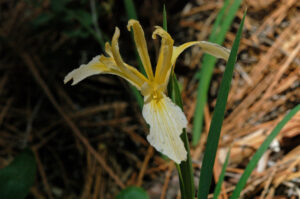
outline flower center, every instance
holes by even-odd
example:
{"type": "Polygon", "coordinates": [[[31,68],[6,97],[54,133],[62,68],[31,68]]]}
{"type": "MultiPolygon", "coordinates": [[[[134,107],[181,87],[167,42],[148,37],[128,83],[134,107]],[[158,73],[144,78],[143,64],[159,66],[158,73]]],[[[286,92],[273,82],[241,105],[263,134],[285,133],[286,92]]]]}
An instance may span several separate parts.
{"type": "Polygon", "coordinates": [[[161,91],[155,90],[154,90],[151,95],[152,95],[152,99],[156,101],[158,101],[161,97],[162,99],[162,95],[161,91]]]}
{"type": "Polygon", "coordinates": [[[164,87],[163,85],[159,85],[154,82],[150,83],[152,84],[145,83],[142,87],[141,92],[143,96],[150,96],[152,100],[158,101],[158,100],[162,98],[163,95],[162,95],[164,91],[164,87]]]}

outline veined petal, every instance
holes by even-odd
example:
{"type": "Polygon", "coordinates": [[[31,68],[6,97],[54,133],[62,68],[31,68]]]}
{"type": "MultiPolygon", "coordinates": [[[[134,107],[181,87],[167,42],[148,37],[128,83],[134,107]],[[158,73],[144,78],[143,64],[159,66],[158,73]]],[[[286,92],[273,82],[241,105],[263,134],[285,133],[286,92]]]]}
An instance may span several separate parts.
{"type": "Polygon", "coordinates": [[[105,74],[111,74],[119,76],[123,78],[133,85],[139,90],[141,90],[142,85],[146,83],[144,82],[148,82],[144,75],[143,75],[135,68],[125,63],[126,68],[134,75],[132,76],[127,75],[127,73],[123,73],[116,64],[113,58],[111,57],[109,57],[101,56],[100,61],[101,62],[105,65],[109,67],[109,70],[105,72],[107,73],[105,74]]]}
{"type": "MultiPolygon", "coordinates": [[[[114,61],[118,67],[119,70],[124,74],[131,80],[136,79],[137,75],[136,75],[138,72],[138,76],[143,76],[141,73],[136,70],[133,72],[132,68],[127,67],[130,66],[124,62],[120,54],[119,50],[118,39],[120,35],[120,31],[119,28],[116,27],[115,32],[112,39],[112,46],[110,46],[106,44],[106,50],[109,54],[110,53],[110,51],[113,56],[114,61]]],[[[141,85],[145,82],[142,81],[141,82],[137,82],[141,85]]],[[[138,78],[137,81],[139,81],[138,78]]]]}
{"type": "Polygon", "coordinates": [[[111,52],[111,47],[108,41],[107,43],[106,41],[105,46],[105,52],[111,57],[113,57],[112,50],[111,52]]]}
{"type": "Polygon", "coordinates": [[[64,83],[66,83],[72,79],[73,79],[72,85],[74,85],[86,78],[90,76],[102,73],[108,71],[108,67],[102,63],[100,61],[100,55],[99,55],[95,57],[87,64],[84,64],[79,67],[80,68],[75,69],[67,74],[64,79],[64,83]]]}
{"type": "Polygon", "coordinates": [[[180,136],[183,130],[187,125],[187,121],[185,116],[181,109],[170,100],[164,93],[159,93],[161,94],[161,98],[157,100],[153,99],[149,100],[145,97],[146,101],[143,108],[143,116],[148,124],[150,125],[150,132],[147,138],[151,145],[155,147],[158,151],[166,155],[178,164],[182,161],[186,160],[187,156],[187,152],[181,139],[180,136]]]}
{"type": "Polygon", "coordinates": [[[177,47],[175,45],[173,49],[172,62],[172,66],[174,65],[179,55],[186,49],[194,45],[197,45],[201,47],[203,51],[218,58],[221,58],[227,61],[229,57],[230,52],[231,51],[217,44],[209,42],[203,41],[194,41],[192,42],[188,42],[177,47]]]}
{"type": "Polygon", "coordinates": [[[156,29],[153,33],[152,38],[155,39],[156,39],[156,35],[158,35],[162,38],[161,43],[160,53],[159,55],[158,62],[156,68],[155,75],[155,79],[156,83],[161,84],[166,83],[168,80],[171,69],[171,62],[173,47],[174,42],[170,35],[163,29],[161,27],[157,26],[156,25],[156,29]]]}
{"type": "MultiPolygon", "coordinates": [[[[112,53],[110,44],[107,42],[106,41],[105,47],[105,51],[110,57],[108,58],[103,56],[101,60],[104,64],[112,66],[110,67],[112,68],[116,68],[114,69],[118,70],[118,68],[113,58],[113,54],[112,53]]],[[[137,78],[136,77],[137,81],[138,79],[139,85],[145,84],[143,83],[148,82],[147,78],[135,68],[125,63],[124,62],[125,67],[131,71],[137,78]]]]}
{"type": "Polygon", "coordinates": [[[153,73],[151,63],[148,52],[147,45],[144,34],[144,32],[139,22],[136,20],[130,19],[127,26],[128,31],[131,31],[131,27],[132,27],[134,35],[134,39],[136,44],[137,49],[143,65],[145,69],[147,76],[149,80],[153,80],[153,73]]]}
{"type": "Polygon", "coordinates": [[[126,67],[130,70],[131,70],[134,75],[134,78],[129,77],[128,75],[119,70],[120,69],[116,65],[112,57],[106,57],[102,55],[101,55],[94,57],[88,64],[84,64],[79,67],[80,68],[75,69],[68,74],[67,75],[64,80],[64,84],[73,79],[72,85],[74,85],[86,78],[93,75],[100,74],[111,74],[119,76],[125,79],[139,90],[140,90],[145,81],[147,81],[145,77],[134,68],[128,65],[126,67]]]}

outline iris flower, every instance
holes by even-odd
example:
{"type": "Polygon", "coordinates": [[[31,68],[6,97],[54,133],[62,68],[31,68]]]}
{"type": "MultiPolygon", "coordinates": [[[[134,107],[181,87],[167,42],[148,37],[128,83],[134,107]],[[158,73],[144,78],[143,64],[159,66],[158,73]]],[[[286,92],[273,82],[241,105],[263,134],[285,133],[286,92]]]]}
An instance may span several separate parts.
{"type": "Polygon", "coordinates": [[[187,120],[181,108],[171,101],[166,92],[170,74],[174,70],[174,66],[177,58],[185,49],[194,45],[200,46],[204,52],[208,53],[216,57],[227,60],[229,56],[229,50],[216,44],[204,41],[197,41],[189,42],[179,46],[173,46],[174,42],[171,36],[162,27],[156,26],[151,38],[156,39],[158,35],[161,39],[161,45],[155,73],[153,71],[148,52],[147,45],[142,27],[137,20],[129,20],[127,27],[128,31],[133,30],[135,43],[145,71],[147,75],[144,75],[135,68],[125,63],[120,55],[118,41],[120,34],[120,30],[116,26],[111,45],[106,42],[105,49],[107,56],[103,55],[99,55],[93,58],[88,64],[84,64],[69,73],[64,80],[64,84],[72,79],[74,85],[86,78],[93,75],[100,74],[111,74],[119,76],[125,79],[141,92],[144,97],[144,104],[142,112],[143,117],[150,127],[150,132],[147,139],[152,146],[158,151],[166,155],[178,164],[182,161],[185,161],[187,157],[187,152],[181,139],[180,135],[187,126],[187,120]]]}

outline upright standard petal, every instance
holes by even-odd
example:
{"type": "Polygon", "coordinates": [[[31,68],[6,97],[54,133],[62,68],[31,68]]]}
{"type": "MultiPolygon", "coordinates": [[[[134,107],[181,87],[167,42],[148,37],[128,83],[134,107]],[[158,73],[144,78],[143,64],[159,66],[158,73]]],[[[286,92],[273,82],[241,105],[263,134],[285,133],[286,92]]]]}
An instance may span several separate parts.
{"type": "Polygon", "coordinates": [[[156,99],[150,99],[150,100],[145,97],[145,103],[143,109],[143,116],[148,124],[150,125],[150,132],[147,138],[151,145],[155,147],[155,149],[164,154],[174,161],[178,164],[182,161],[185,161],[187,157],[187,152],[181,139],[180,136],[183,130],[187,125],[187,121],[185,116],[182,110],[176,105],[167,97],[162,93],[160,93],[160,98],[156,99]]]}
{"type": "Polygon", "coordinates": [[[158,84],[167,84],[171,69],[171,61],[173,50],[173,46],[174,42],[172,38],[165,30],[158,26],[156,26],[156,30],[153,33],[151,38],[156,39],[156,35],[159,35],[161,38],[161,46],[158,61],[156,68],[155,75],[155,82],[158,84]]]}
{"type": "Polygon", "coordinates": [[[138,52],[147,75],[147,76],[149,80],[153,80],[153,72],[150,59],[148,52],[147,45],[144,34],[144,32],[139,22],[136,20],[130,19],[127,26],[128,31],[130,31],[132,27],[134,35],[134,38],[138,52]]]}
{"type": "Polygon", "coordinates": [[[203,51],[218,58],[221,58],[227,61],[229,57],[230,52],[231,51],[217,44],[209,42],[203,41],[194,41],[192,42],[188,42],[179,46],[178,47],[174,46],[172,58],[172,66],[174,65],[179,55],[186,49],[192,46],[197,45],[202,48],[203,51]]]}
{"type": "MultiPolygon", "coordinates": [[[[133,72],[132,68],[127,67],[130,66],[124,62],[120,54],[119,50],[118,39],[120,35],[120,30],[116,26],[115,31],[115,32],[112,39],[112,44],[110,48],[107,44],[106,47],[106,51],[110,51],[113,57],[114,61],[118,67],[118,69],[130,79],[132,80],[137,78],[135,77],[138,76],[134,73],[138,72],[139,74],[139,76],[145,76],[136,70],[133,72]]],[[[140,82],[138,83],[142,85],[145,82],[140,82]]]]}

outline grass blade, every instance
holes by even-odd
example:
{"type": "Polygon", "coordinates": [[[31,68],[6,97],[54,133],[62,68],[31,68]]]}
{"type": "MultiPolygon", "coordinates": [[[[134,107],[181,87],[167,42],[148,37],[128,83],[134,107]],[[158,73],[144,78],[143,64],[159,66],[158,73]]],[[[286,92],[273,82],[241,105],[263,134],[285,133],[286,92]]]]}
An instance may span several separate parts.
{"type": "Polygon", "coordinates": [[[167,30],[167,16],[165,4],[164,3],[163,10],[163,28],[166,32],[167,30]]]}
{"type": "Polygon", "coordinates": [[[128,19],[136,19],[137,21],[137,15],[136,13],[134,4],[132,0],[124,0],[125,7],[128,17],[128,19]]]}
{"type": "Polygon", "coordinates": [[[198,193],[198,199],[207,199],[211,182],[213,168],[220,135],[222,125],[224,118],[225,110],[229,91],[233,73],[235,63],[237,55],[238,49],[243,27],[245,17],[245,13],[242,20],[235,39],[233,45],[225,71],[223,76],[218,95],[215,108],[210,127],[209,132],[207,139],[206,149],[204,155],[200,176],[199,188],[198,193]]]}
{"type": "Polygon", "coordinates": [[[236,186],[236,187],[231,197],[231,199],[235,199],[239,198],[240,194],[252,172],[255,168],[259,160],[265,152],[273,140],[278,134],[287,122],[299,111],[300,111],[300,104],[299,104],[288,113],[277,125],[270,134],[265,140],[260,147],[253,156],[249,163],[248,164],[245,170],[236,186]]]}
{"type": "Polygon", "coordinates": [[[144,100],[140,93],[134,86],[130,85],[130,88],[134,97],[137,101],[138,104],[141,109],[143,108],[144,100]]]}
{"type": "Polygon", "coordinates": [[[229,161],[230,153],[230,148],[227,153],[226,158],[224,164],[222,168],[222,170],[217,183],[216,187],[215,187],[213,199],[218,199],[218,197],[220,193],[221,189],[224,179],[226,171],[227,166],[229,161]]]}
{"type": "MultiPolygon", "coordinates": [[[[200,72],[197,72],[196,76],[199,80],[199,85],[197,91],[197,99],[195,112],[193,124],[193,130],[192,135],[193,133],[192,145],[195,146],[197,145],[200,139],[203,125],[203,119],[204,107],[207,101],[207,94],[214,67],[216,60],[212,55],[205,54],[203,58],[202,66],[200,72]]],[[[230,0],[226,0],[218,15],[214,24],[212,32],[209,39],[210,42],[213,42],[221,45],[225,38],[227,32],[242,1],[243,0],[235,0],[232,4],[228,10],[230,0]]]]}

